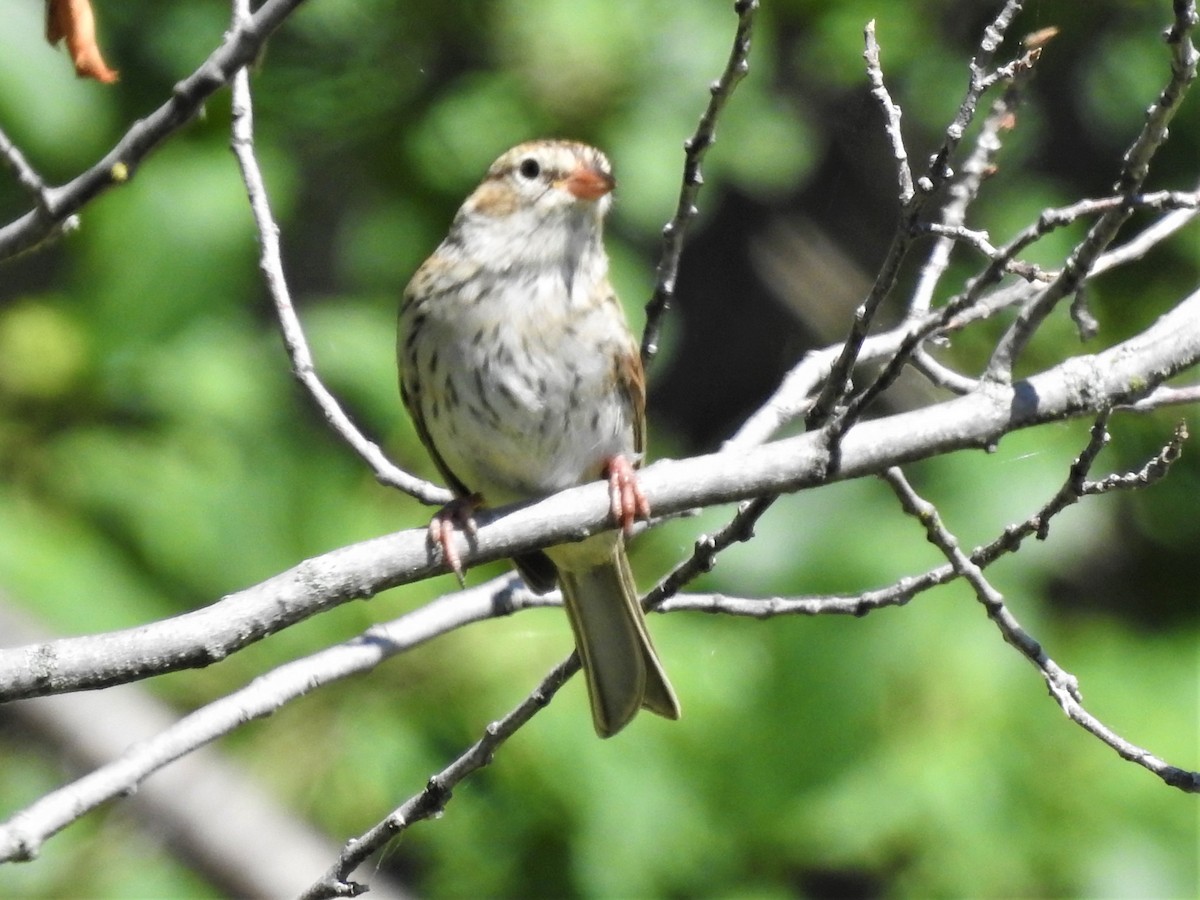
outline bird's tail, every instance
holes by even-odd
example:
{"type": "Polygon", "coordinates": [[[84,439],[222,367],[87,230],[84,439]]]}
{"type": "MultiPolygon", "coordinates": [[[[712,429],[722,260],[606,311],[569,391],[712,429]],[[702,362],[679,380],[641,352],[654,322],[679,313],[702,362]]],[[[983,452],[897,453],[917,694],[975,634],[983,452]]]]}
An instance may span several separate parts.
{"type": "Polygon", "coordinates": [[[559,564],[559,581],[586,679],[595,728],[600,737],[614,736],[642,707],[670,719],[679,719],[679,704],[655,651],[647,629],[622,541],[618,539],[612,543],[612,553],[605,559],[585,567],[569,568],[559,564]]]}

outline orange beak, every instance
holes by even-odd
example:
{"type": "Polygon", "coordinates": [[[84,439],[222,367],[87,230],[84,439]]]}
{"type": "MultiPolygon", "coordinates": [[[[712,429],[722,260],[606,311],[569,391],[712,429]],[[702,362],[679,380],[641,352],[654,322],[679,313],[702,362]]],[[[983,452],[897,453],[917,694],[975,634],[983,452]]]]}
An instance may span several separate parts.
{"type": "Polygon", "coordinates": [[[563,180],[562,185],[577,199],[593,201],[598,199],[609,193],[615,188],[616,182],[612,176],[589,166],[579,165],[567,178],[563,180]]]}

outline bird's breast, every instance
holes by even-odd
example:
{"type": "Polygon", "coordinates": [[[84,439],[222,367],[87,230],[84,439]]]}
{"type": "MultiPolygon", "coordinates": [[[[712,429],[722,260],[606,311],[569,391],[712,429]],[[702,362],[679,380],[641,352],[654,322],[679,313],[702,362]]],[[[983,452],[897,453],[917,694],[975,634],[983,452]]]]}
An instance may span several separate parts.
{"type": "Polygon", "coordinates": [[[430,438],[446,464],[469,489],[481,491],[492,505],[544,495],[597,477],[611,456],[634,452],[633,406],[617,380],[618,360],[634,346],[619,310],[610,302],[595,302],[597,284],[587,293],[567,290],[559,273],[542,269],[539,273],[511,272],[469,304],[457,304],[456,315],[431,316],[424,321],[411,368],[423,373],[419,401],[430,438]]]}

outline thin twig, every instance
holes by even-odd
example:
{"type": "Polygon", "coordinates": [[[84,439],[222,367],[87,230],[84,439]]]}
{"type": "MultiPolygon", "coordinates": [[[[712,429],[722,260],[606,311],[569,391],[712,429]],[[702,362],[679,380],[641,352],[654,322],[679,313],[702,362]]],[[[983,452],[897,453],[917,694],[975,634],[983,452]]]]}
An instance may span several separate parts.
{"type": "MultiPolygon", "coordinates": [[[[952,229],[963,229],[968,209],[978,196],[982,183],[995,171],[995,159],[1002,146],[1001,134],[1011,128],[1015,111],[1020,103],[1024,87],[1032,76],[1035,64],[1040,55],[1040,49],[1027,55],[1025,64],[1016,69],[1004,92],[993,104],[982,124],[972,150],[960,167],[961,173],[951,181],[946,202],[939,209],[940,227],[952,229]]],[[[910,321],[924,316],[931,307],[937,285],[947,269],[954,244],[954,235],[944,233],[934,244],[923,266],[909,305],[907,317],[910,321]]],[[[986,233],[964,231],[964,237],[978,236],[986,243],[986,233]]],[[[984,248],[985,255],[991,254],[984,248]]]]}
{"type": "MultiPolygon", "coordinates": [[[[1149,251],[1184,227],[1194,222],[1200,215],[1200,206],[1185,207],[1181,206],[1149,225],[1136,235],[1124,243],[1109,250],[1096,261],[1092,268],[1093,277],[1130,262],[1144,257],[1149,251]]],[[[1200,187],[1190,192],[1194,196],[1200,196],[1200,187]]]]}
{"type": "MultiPolygon", "coordinates": [[[[1200,209],[1200,191],[1166,190],[1129,196],[1116,195],[1080,200],[1066,206],[1043,210],[1036,221],[1019,232],[1002,247],[992,246],[988,233],[950,224],[927,224],[919,226],[920,230],[936,235],[942,240],[965,243],[990,260],[1004,262],[1004,273],[1015,274],[1027,280],[1051,281],[1057,274],[1044,272],[1037,266],[1016,259],[1016,255],[1052,232],[1075,223],[1083,218],[1102,215],[1125,208],[1131,211],[1173,211],[1181,213],[1180,217],[1160,220],[1143,240],[1150,246],[1162,241],[1157,229],[1169,229],[1169,234],[1189,223],[1200,209]]],[[[1104,270],[1127,261],[1127,251],[1118,256],[1115,252],[1104,256],[1104,270]]],[[[1090,274],[1094,275],[1100,272],[1099,261],[1090,274]]]]}
{"type": "MultiPolygon", "coordinates": [[[[1098,214],[1102,217],[1115,209],[1162,209],[1175,208],[1192,209],[1200,200],[1200,196],[1191,192],[1166,191],[1143,196],[1123,197],[1118,196],[1080,201],[1067,207],[1043,211],[1036,222],[1024,229],[1003,247],[993,249],[988,266],[978,275],[969,280],[963,293],[951,298],[932,317],[928,317],[904,336],[897,350],[874,380],[850,399],[834,424],[840,432],[857,420],[876,398],[895,382],[913,355],[933,335],[943,333],[954,322],[980,302],[986,290],[997,283],[1007,271],[1020,271],[1023,276],[1035,281],[1048,277],[1038,269],[1029,270],[1014,261],[1016,255],[1051,231],[1073,223],[1083,216],[1098,214]]],[[[985,243],[977,240],[976,245],[982,250],[985,243]]],[[[1053,283],[1058,283],[1060,272],[1053,283]]],[[[945,233],[956,234],[955,229],[945,233]]]]}
{"type": "MultiPolygon", "coordinates": [[[[934,193],[951,175],[948,161],[973,117],[980,96],[993,82],[985,71],[1021,4],[1020,0],[1010,0],[985,30],[979,49],[970,66],[970,84],[955,119],[948,128],[943,146],[933,158],[926,173],[916,180],[916,191],[906,196],[903,189],[906,181],[901,175],[900,221],[871,290],[855,312],[849,333],[823,387],[805,415],[808,430],[828,426],[830,444],[834,448],[833,465],[837,464],[836,448],[841,438],[854,423],[863,405],[834,415],[849,391],[850,378],[879,309],[895,287],[904,261],[919,231],[918,224],[926,204],[934,193]]],[[[880,85],[872,93],[884,108],[886,129],[896,160],[907,159],[899,126],[899,116],[891,114],[893,106],[884,85],[878,49],[874,42],[873,28],[868,28],[872,51],[868,58],[869,80],[880,85]]]]}
{"type": "MultiPolygon", "coordinates": [[[[1014,252],[1006,248],[998,248],[993,245],[987,232],[969,229],[960,225],[951,225],[932,223],[919,226],[921,230],[938,237],[934,250],[957,243],[966,244],[988,259],[1003,262],[1003,267],[995,273],[997,278],[1005,274],[1015,275],[1027,281],[1049,282],[1053,276],[1046,273],[1039,266],[1014,258],[1014,252]]],[[[918,320],[929,312],[927,306],[919,299],[911,305],[913,310],[924,309],[920,316],[911,317],[918,320]]]]}
{"type": "MultiPolygon", "coordinates": [[[[1066,261],[1058,278],[1022,310],[997,344],[991,356],[984,377],[994,381],[1006,382],[1011,380],[1013,367],[1041,324],[1062,299],[1075,296],[1098,259],[1133,212],[1131,204],[1123,203],[1101,215],[1066,261]]],[[[1192,0],[1178,0],[1175,4],[1175,21],[1168,34],[1171,74],[1167,84],[1147,113],[1144,125],[1124,156],[1114,189],[1116,194],[1131,201],[1140,191],[1149,173],[1149,165],[1156,152],[1166,141],[1168,127],[1197,73],[1197,63],[1200,57],[1191,41],[1191,33],[1197,25],[1196,3],[1192,0]]]]}
{"type": "MultiPolygon", "coordinates": [[[[970,551],[969,559],[977,567],[986,568],[1007,554],[1015,553],[1029,537],[1046,538],[1053,518],[1085,496],[1117,490],[1145,487],[1166,475],[1172,463],[1178,459],[1188,432],[1181,422],[1171,439],[1137,472],[1113,474],[1095,482],[1086,479],[1097,456],[1108,440],[1105,413],[1091,431],[1089,443],[1072,464],[1063,485],[1042,507],[1024,521],[1008,526],[994,541],[970,551]]],[[[738,598],[721,595],[678,595],[665,600],[657,607],[661,613],[685,610],[763,618],[781,615],[822,615],[827,614],[860,616],[884,607],[904,605],[918,594],[954,580],[960,574],[948,563],[916,576],[907,576],[890,585],[856,594],[815,597],[738,598]]],[[[1194,390],[1188,403],[1200,401],[1200,390],[1194,390]]]]}
{"type": "Polygon", "coordinates": [[[921,374],[934,386],[953,394],[964,395],[976,389],[979,383],[976,379],[964,375],[939,362],[922,346],[918,346],[912,355],[910,362],[914,369],[921,374]]]}
{"type": "MultiPolygon", "coordinates": [[[[915,355],[930,337],[959,331],[1000,311],[1026,302],[1042,288],[1036,284],[1020,283],[982,290],[989,278],[999,279],[998,271],[985,272],[968,283],[968,293],[948,301],[951,311],[935,310],[916,323],[903,322],[892,329],[869,336],[864,342],[856,366],[893,359],[899,346],[908,339],[915,355]]],[[[728,450],[759,445],[810,410],[816,393],[827,380],[844,347],[839,343],[806,353],[782,379],[777,389],[743,424],[723,448],[728,450]]],[[[1137,260],[1200,217],[1200,209],[1184,204],[1155,221],[1128,241],[1102,254],[1091,271],[1094,276],[1137,260]]],[[[1005,271],[1020,271],[1013,256],[1027,245],[1029,236],[1051,224],[1039,221],[1001,248],[994,248],[993,262],[1002,262],[1005,271]]],[[[1141,411],[1158,405],[1194,402],[1184,394],[1163,386],[1133,407],[1141,411]]],[[[1165,202],[1173,193],[1182,199],[1196,196],[1199,191],[1150,193],[1144,197],[1165,202]]],[[[1059,211],[1050,211],[1051,219],[1066,224],[1059,211]]],[[[1038,280],[1051,277],[1053,273],[1041,273],[1038,280]]],[[[982,251],[983,243],[971,241],[982,251]]],[[[1084,203],[1108,202],[1109,198],[1084,203]]]]}
{"type": "Polygon", "coordinates": [[[0,260],[23,255],[77,229],[79,225],[79,216],[71,214],[55,221],[50,211],[51,199],[50,188],[7,134],[0,130],[0,157],[13,172],[19,185],[33,198],[35,206],[31,216],[49,224],[47,230],[37,239],[15,251],[7,257],[0,256],[0,260]]]}
{"type": "Polygon", "coordinates": [[[170,98],[146,117],[137,121],[102,159],[63,187],[47,188],[46,202],[0,229],[0,260],[11,258],[42,243],[62,230],[72,216],[100,194],[131,179],[142,162],[173,133],[192,120],[211,96],[230,81],[237,71],[254,60],[267,40],[304,0],[266,0],[242,26],[231,31],[220,46],[187,78],[175,85],[170,98]]]}
{"type": "Polygon", "coordinates": [[[256,226],[261,250],[260,269],[274,306],[284,345],[290,361],[293,375],[315,402],[329,425],[369,466],[380,483],[400,490],[428,504],[438,505],[447,503],[453,497],[448,490],[416,477],[393,464],[377,444],[369,440],[355,425],[316,373],[313,357],[292,301],[283,267],[279,236],[280,230],[273,216],[261,170],[254,152],[252,103],[248,70],[244,68],[234,76],[232,84],[232,147],[238,161],[256,226]]]}
{"type": "MultiPolygon", "coordinates": [[[[908,156],[900,129],[900,114],[886,89],[872,20],[866,29],[868,81],[873,85],[872,94],[884,110],[885,128],[898,169],[900,222],[867,297],[855,311],[849,332],[842,344],[819,393],[805,414],[805,426],[810,431],[826,425],[849,389],[850,377],[859,359],[878,310],[897,282],[901,265],[914,239],[913,229],[932,187],[930,179],[922,177],[920,193],[911,190],[911,173],[906,174],[908,156]]],[[[837,435],[832,436],[835,445],[837,435]]]]}
{"type": "MultiPolygon", "coordinates": [[[[784,377],[775,392],[744,422],[735,435],[722,446],[725,451],[760,445],[770,439],[788,424],[805,416],[815,402],[814,396],[829,379],[834,365],[842,353],[843,344],[837,343],[807,353],[784,377]]],[[[1022,301],[1027,296],[1021,289],[1023,284],[991,293],[947,320],[940,309],[928,314],[913,329],[928,333],[950,334],[1022,301]]],[[[890,360],[909,334],[904,323],[896,327],[870,336],[864,341],[856,362],[859,366],[890,360]]]]}
{"type": "Polygon", "coordinates": [[[701,535],[695,542],[692,555],[668,574],[643,600],[643,605],[648,609],[659,609],[671,598],[677,595],[682,588],[699,576],[713,569],[718,554],[734,544],[748,542],[753,538],[755,525],[777,499],[779,495],[767,495],[741,504],[734,518],[713,535],[701,535]]]}
{"type": "Polygon", "coordinates": [[[912,173],[900,126],[902,113],[900,108],[893,100],[884,81],[880,60],[880,50],[876,35],[876,24],[874,18],[864,27],[864,48],[863,56],[867,64],[867,74],[871,94],[876,100],[885,115],[885,133],[889,139],[896,168],[899,201],[905,207],[912,199],[915,192],[912,173]]]}
{"type": "Polygon", "coordinates": [[[1081,494],[1092,495],[1107,493],[1114,490],[1143,488],[1152,485],[1166,476],[1170,468],[1181,456],[1183,445],[1189,436],[1186,422],[1181,420],[1177,424],[1172,438],[1137,472],[1114,473],[1098,481],[1085,482],[1081,488],[1081,494]]]}
{"type": "Polygon", "coordinates": [[[488,725],[482,737],[441,771],[430,777],[424,789],[411,797],[369,830],[347,842],[337,860],[302,896],[302,900],[324,900],[328,898],[356,896],[366,890],[365,886],[350,880],[350,874],[375,852],[416,823],[440,814],[451,797],[454,788],[470,775],[491,764],[496,750],[521,727],[549,703],[556,692],[580,668],[577,654],[573,653],[549,672],[526,699],[501,719],[488,725]]]}
{"type": "Polygon", "coordinates": [[[47,186],[45,182],[21,152],[4,131],[0,128],[0,157],[13,172],[19,185],[32,197],[39,207],[44,209],[48,203],[46,194],[47,186]]]}
{"type": "Polygon", "coordinates": [[[703,179],[701,167],[705,155],[716,139],[716,124],[721,111],[736,87],[748,72],[752,29],[759,6],[758,0],[735,0],[734,9],[739,19],[729,57],[721,76],[710,85],[710,99],[693,135],[684,143],[685,157],[682,185],[675,213],[663,230],[663,249],[657,269],[655,289],[646,307],[646,320],[641,347],[641,358],[647,367],[657,353],[662,320],[674,297],[685,232],[687,226],[697,213],[696,201],[703,179]]]}
{"type": "MultiPolygon", "coordinates": [[[[1200,792],[1200,774],[1173,766],[1121,737],[1093,716],[1084,708],[1077,678],[1059,666],[1036,639],[1026,631],[1005,604],[1003,596],[988,582],[981,569],[962,552],[957,541],[942,522],[936,507],[918,495],[898,468],[890,468],[883,475],[884,480],[893,488],[904,510],[923,524],[929,541],[939,548],[954,568],[969,584],[1006,641],[1020,651],[1040,672],[1052,696],[1069,718],[1094,735],[1124,758],[1144,767],[1169,785],[1188,792],[1200,792]]],[[[1106,417],[1102,416],[1094,428],[1103,432],[1106,417]]]]}
{"type": "Polygon", "coordinates": [[[949,164],[974,117],[979,101],[988,88],[994,84],[997,76],[1009,70],[1003,68],[994,77],[988,70],[1013,20],[1023,7],[1023,0],[1009,0],[984,30],[978,51],[969,64],[969,80],[968,87],[952,122],[947,128],[942,145],[932,158],[927,177],[931,179],[944,179],[949,176],[949,164]]]}

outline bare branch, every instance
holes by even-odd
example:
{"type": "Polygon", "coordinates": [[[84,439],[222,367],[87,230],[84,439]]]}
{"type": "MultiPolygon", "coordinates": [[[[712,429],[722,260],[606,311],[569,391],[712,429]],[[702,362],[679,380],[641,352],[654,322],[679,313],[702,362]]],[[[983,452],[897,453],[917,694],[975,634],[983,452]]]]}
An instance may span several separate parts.
{"type": "MultiPolygon", "coordinates": [[[[753,413],[722,449],[729,450],[755,446],[765,442],[786,425],[805,415],[815,401],[812,397],[827,380],[843,349],[840,343],[807,353],[784,378],[777,389],[758,410],[753,413]]],[[[922,332],[918,345],[929,335],[955,332],[1000,310],[1019,303],[1026,295],[1020,290],[1011,289],[997,292],[946,319],[941,309],[926,315],[912,330],[922,332]]],[[[903,324],[896,328],[870,336],[864,341],[857,359],[857,366],[890,360],[910,335],[903,324]]]]}
{"type": "Polygon", "coordinates": [[[294,308],[283,268],[279,236],[280,230],[273,216],[261,171],[254,152],[252,103],[248,69],[242,69],[234,77],[232,87],[232,146],[240,168],[256,226],[261,250],[260,268],[273,303],[293,375],[313,399],[331,428],[367,463],[380,483],[400,490],[428,504],[441,505],[453,499],[450,491],[412,475],[393,464],[377,444],[369,440],[355,425],[317,375],[311,351],[294,308]]]}
{"type": "MultiPolygon", "coordinates": [[[[1182,1],[1175,4],[1175,23],[1168,35],[1171,63],[1170,79],[1157,100],[1148,111],[1144,126],[1126,153],[1114,189],[1119,196],[1131,199],[1140,191],[1148,175],[1150,162],[1167,137],[1167,129],[1197,73],[1197,61],[1200,57],[1191,41],[1191,33],[1197,23],[1196,4],[1182,1]]],[[[1064,297],[1073,296],[1133,210],[1129,203],[1122,203],[1102,215],[1071,254],[1058,278],[1022,310],[995,348],[985,374],[991,380],[1005,381],[1011,379],[1012,368],[1042,322],[1064,297]]]]}
{"type": "Polygon", "coordinates": [[[4,131],[0,128],[0,157],[13,172],[19,185],[30,195],[40,207],[44,207],[47,202],[46,194],[47,188],[46,183],[28,161],[20,150],[11,140],[4,131]]]}
{"type": "Polygon", "coordinates": [[[1140,765],[1158,776],[1167,784],[1188,792],[1200,792],[1200,774],[1169,765],[1149,752],[1126,741],[1089,713],[1082,705],[1082,697],[1076,677],[1063,669],[1048,655],[1042,645],[1023,628],[1005,604],[1002,596],[987,580],[982,571],[960,549],[956,539],[945,527],[935,507],[916,493],[898,468],[890,468],[882,476],[896,493],[904,510],[922,522],[929,540],[942,551],[953,567],[969,584],[1006,641],[1017,649],[1039,670],[1053,697],[1070,719],[1100,739],[1124,758],[1140,765]]]}
{"type": "Polygon", "coordinates": [[[956,577],[948,565],[935,571],[940,574],[946,569],[945,576],[940,578],[932,572],[918,579],[906,578],[884,588],[866,591],[854,595],[739,597],[721,594],[678,593],[664,600],[657,610],[664,613],[685,611],[738,616],[762,620],[782,616],[797,616],[842,615],[860,617],[881,608],[904,605],[919,593],[952,580],[956,577]]]}
{"type": "MultiPolygon", "coordinates": [[[[151,773],[251,721],[269,715],[284,704],[322,685],[374,668],[381,662],[453,628],[516,610],[499,582],[511,585],[516,578],[509,576],[467,591],[446,596],[389,623],[374,626],[358,637],[281,666],[253,680],[249,685],[193,712],[148,739],[135,743],[116,759],[64,787],[47,794],[0,825],[0,861],[34,859],[46,839],[103,802],[132,791],[151,773]]],[[[526,593],[524,598],[535,605],[544,602],[526,593]]]]}
{"type": "MultiPolygon", "coordinates": [[[[1092,269],[1092,276],[1097,275],[1140,258],[1179,230],[1195,221],[1200,214],[1200,207],[1194,205],[1189,208],[1182,205],[1145,228],[1138,234],[1125,243],[1109,250],[1098,259],[1092,269]]],[[[1200,188],[1190,192],[1194,196],[1200,196],[1200,188]]]]}
{"type": "MultiPolygon", "coordinates": [[[[993,104],[982,124],[972,150],[961,167],[961,173],[950,182],[946,201],[939,211],[941,228],[962,229],[968,241],[977,235],[984,243],[979,248],[986,256],[993,256],[986,234],[963,229],[968,209],[977,197],[984,180],[994,171],[996,157],[1002,145],[1000,135],[1011,127],[1025,86],[1031,77],[1040,54],[1040,49],[1027,55],[1026,64],[1016,69],[1005,91],[993,104]]],[[[909,304],[907,318],[911,321],[924,316],[931,307],[936,286],[948,267],[955,234],[946,233],[936,241],[927,258],[909,304]]]]}
{"type": "Polygon", "coordinates": [[[483,736],[445,768],[430,778],[423,790],[413,796],[365,833],[348,841],[334,865],[302,895],[303,900],[323,900],[327,898],[357,896],[366,887],[349,880],[349,875],[371,855],[414,824],[439,814],[450,799],[453,789],[468,776],[490,764],[497,749],[522,726],[547,705],[558,690],[580,668],[577,653],[572,653],[545,677],[528,697],[503,718],[488,725],[483,736]]]}
{"type": "Polygon", "coordinates": [[[979,100],[996,79],[988,69],[1013,20],[1023,7],[1023,0],[1009,0],[985,29],[978,51],[969,64],[969,85],[955,117],[947,129],[943,144],[931,160],[927,178],[941,180],[949,176],[949,161],[955,153],[974,117],[979,100]]]}
{"type": "Polygon", "coordinates": [[[172,134],[194,118],[208,98],[231,80],[234,74],[256,57],[266,40],[304,0],[267,0],[243,25],[230,31],[222,43],[193,74],[175,86],[171,98],[144,119],[137,121],[105,156],[89,169],[64,186],[46,189],[44,199],[34,209],[0,229],[0,260],[11,258],[41,243],[62,229],[70,217],[103,192],[132,178],[141,162],[172,134]]]}
{"type": "Polygon", "coordinates": [[[739,18],[729,58],[721,75],[710,87],[710,99],[694,133],[684,144],[685,155],[683,181],[675,213],[663,230],[663,250],[657,269],[654,292],[646,306],[646,320],[641,347],[642,360],[647,366],[657,353],[661,321],[673,300],[686,227],[697,212],[696,199],[703,181],[701,166],[705,155],[716,139],[716,123],[722,109],[738,84],[749,71],[749,51],[754,19],[759,7],[759,0],[735,0],[734,9],[739,18]]]}
{"type": "MultiPolygon", "coordinates": [[[[891,466],[960,449],[989,446],[1011,431],[1137,402],[1175,374],[1200,362],[1200,294],[1198,290],[1142,333],[1097,355],[1076,357],[1012,386],[991,385],[985,390],[903,414],[862,422],[842,439],[840,469],[829,472],[828,449],[820,434],[809,433],[757,447],[682,460],[661,460],[642,470],[639,479],[652,507],[665,515],[707,505],[752,499],[880,472],[891,466]]],[[[180,669],[208,665],[264,637],[339,604],[447,571],[428,545],[426,529],[414,529],[359,543],[313,558],[258,585],[226,597],[211,606],[157,623],[106,635],[71,638],[34,647],[0,650],[0,700],[104,686],[180,669]]],[[[458,550],[467,564],[512,557],[523,551],[578,539],[611,528],[608,486],[597,481],[524,506],[480,512],[478,532],[455,537],[458,550]]]]}
{"type": "MultiPolygon", "coordinates": [[[[251,772],[215,747],[197,749],[129,792],[129,811],[149,833],[213,882],[213,890],[226,897],[292,897],[315,873],[318,862],[337,853],[335,845],[256,782],[251,772]]],[[[131,685],[117,690],[81,693],[16,703],[5,712],[21,731],[45,741],[70,761],[73,767],[100,768],[119,758],[136,741],[162,734],[179,720],[174,710],[143,687],[131,685]]],[[[41,626],[0,595],[0,632],[7,640],[30,642],[46,638],[41,626]]],[[[402,900],[408,894],[382,875],[373,880],[373,896],[402,900]]]]}
{"type": "MultiPolygon", "coordinates": [[[[966,291],[948,301],[937,313],[904,336],[898,348],[876,378],[850,400],[832,425],[839,433],[852,425],[879,395],[895,382],[912,357],[929,337],[941,331],[978,303],[985,289],[996,283],[1010,267],[1031,279],[1039,279],[1045,276],[1036,268],[1013,263],[1015,255],[1050,231],[1075,221],[1081,216],[1099,212],[1102,217],[1117,208],[1131,210],[1143,205],[1143,197],[1111,197],[1098,200],[1085,200],[1064,208],[1043,211],[1036,223],[1023,230],[1004,247],[996,249],[989,264],[981,274],[969,280],[966,291]]],[[[1161,192],[1146,199],[1145,204],[1148,208],[1157,209],[1174,207],[1193,208],[1200,199],[1197,195],[1185,192],[1161,192]]],[[[1086,309],[1077,306],[1075,313],[1083,319],[1086,309]]],[[[1058,273],[1048,290],[1061,281],[1062,273],[1058,273]]],[[[1077,285],[1076,292],[1082,289],[1085,275],[1077,285]]]]}
{"type": "Polygon", "coordinates": [[[863,56],[867,64],[867,75],[871,88],[870,92],[885,114],[885,132],[889,140],[897,170],[898,196],[902,206],[908,205],[915,193],[912,174],[900,126],[902,111],[893,101],[884,81],[874,19],[866,24],[864,31],[865,48],[863,56]]]}
{"type": "MultiPolygon", "coordinates": [[[[995,271],[994,277],[998,278],[1004,274],[1013,274],[1028,281],[1049,281],[1053,278],[1037,266],[1014,258],[1017,249],[1023,249],[1026,245],[1022,244],[1017,248],[1012,247],[998,248],[991,244],[989,236],[986,232],[969,229],[962,226],[933,223],[919,226],[920,229],[938,237],[935,248],[936,255],[940,256],[940,248],[958,243],[966,244],[991,261],[1002,263],[1001,268],[995,271]]],[[[913,309],[925,308],[925,304],[921,302],[914,302],[913,309]]]]}
{"type": "MultiPolygon", "coordinates": [[[[1053,282],[1061,273],[1043,271],[1040,267],[1018,260],[1017,255],[1050,233],[1090,216],[1101,216],[1121,209],[1154,211],[1173,210],[1183,213],[1183,217],[1154,229],[1153,234],[1157,242],[1190,221],[1200,207],[1200,191],[1162,191],[1154,193],[1130,196],[1112,196],[1081,200],[1067,206],[1043,210],[1036,221],[1019,232],[1002,247],[993,247],[986,234],[956,226],[930,224],[922,228],[941,237],[967,243],[1000,268],[993,268],[972,283],[971,287],[976,290],[1005,273],[1015,274],[1029,281],[1053,282]]],[[[1086,280],[1131,258],[1126,250],[1119,256],[1104,255],[1082,280],[1086,280]]]]}
{"type": "MultiPolygon", "coordinates": [[[[1109,413],[1101,413],[1091,432],[1089,443],[1071,466],[1066,481],[1056,494],[1031,516],[1022,522],[1008,526],[1000,536],[990,543],[972,550],[968,557],[975,566],[986,568],[1007,554],[1016,552],[1029,536],[1046,539],[1052,518],[1086,496],[1114,490],[1145,487],[1164,477],[1172,463],[1178,459],[1187,433],[1183,423],[1178,424],[1171,440],[1138,472],[1113,474],[1095,483],[1086,478],[1099,453],[1110,439],[1106,429],[1109,413]]],[[[678,595],[668,598],[657,606],[660,613],[684,610],[764,618],[780,615],[813,615],[834,614],[860,616],[883,607],[904,605],[918,594],[960,577],[952,565],[947,564],[916,576],[906,576],[894,584],[853,595],[814,597],[739,598],[722,595],[678,595]]],[[[1200,391],[1195,391],[1191,403],[1200,400],[1200,391]]]]}
{"type": "Polygon", "coordinates": [[[711,570],[715,564],[716,556],[734,543],[747,542],[753,538],[755,524],[778,497],[769,494],[741,504],[735,517],[714,535],[702,535],[696,540],[692,556],[679,565],[644,598],[643,605],[649,609],[660,608],[665,601],[678,593],[683,587],[700,575],[711,570]]]}
{"type": "MultiPolygon", "coordinates": [[[[851,409],[842,412],[832,421],[835,411],[847,394],[850,378],[879,309],[896,285],[901,266],[919,232],[917,225],[931,195],[952,175],[947,162],[973,117],[979,98],[992,82],[986,75],[985,70],[1013,17],[1023,4],[1019,0],[1010,0],[985,30],[978,52],[972,62],[970,84],[956,118],[949,128],[942,149],[934,157],[926,174],[917,180],[915,193],[901,197],[901,218],[872,288],[867,297],[855,312],[850,331],[821,391],[805,415],[806,427],[810,430],[829,424],[831,442],[835,449],[839,440],[856,420],[864,405],[861,401],[851,409]]],[[[880,90],[872,92],[880,102],[891,101],[883,87],[882,71],[878,61],[878,48],[874,46],[867,63],[874,68],[871,77],[880,82],[880,90]]],[[[884,110],[889,129],[894,125],[886,105],[884,110]]],[[[898,134],[889,139],[894,143],[901,139],[898,134]]],[[[873,28],[869,37],[874,45],[873,28]]]]}
{"type": "MultiPolygon", "coordinates": [[[[1051,228],[1072,222],[1070,206],[1048,212],[1046,222],[1040,220],[1016,236],[1004,248],[995,248],[990,259],[1001,266],[987,270],[969,282],[967,291],[948,301],[946,308],[935,310],[916,322],[905,322],[888,331],[869,336],[864,342],[856,364],[895,361],[893,376],[902,367],[896,358],[898,349],[904,344],[916,358],[928,337],[956,332],[999,311],[1028,301],[1041,287],[1023,283],[1000,288],[988,294],[981,289],[999,278],[1003,271],[1019,271],[1027,264],[1015,262],[1015,255],[1051,228]]],[[[761,444],[791,422],[805,415],[814,403],[813,396],[827,380],[843,349],[840,343],[807,353],[785,376],[777,389],[725,445],[726,450],[761,444]]],[[[1101,255],[1092,270],[1093,277],[1138,259],[1194,221],[1200,213],[1194,202],[1200,191],[1145,194],[1146,208],[1168,208],[1165,204],[1177,204],[1177,208],[1146,228],[1129,241],[1101,255]]],[[[1193,402],[1175,389],[1161,388],[1152,402],[1148,397],[1136,405],[1138,411],[1151,408],[1145,404],[1175,404],[1193,402]]],[[[1099,198],[1073,207],[1076,218],[1087,210],[1100,213],[1113,198],[1099,198]]],[[[983,253],[992,245],[981,232],[968,241],[983,253]]],[[[1043,279],[1053,275],[1033,271],[1035,266],[1022,274],[1043,279]]],[[[948,378],[945,386],[962,393],[948,378]]],[[[943,233],[956,237],[960,232],[956,228],[943,233]]],[[[932,232],[940,231],[940,226],[926,226],[932,232]]],[[[965,390],[968,383],[964,380],[956,383],[965,390]]]]}
{"type": "Polygon", "coordinates": [[[1189,436],[1186,422],[1180,421],[1176,426],[1173,436],[1152,459],[1136,472],[1113,474],[1099,481],[1083,483],[1080,491],[1085,494],[1100,494],[1119,489],[1141,488],[1151,485],[1165,477],[1173,463],[1181,457],[1183,444],[1189,436]]]}
{"type": "MultiPolygon", "coordinates": [[[[0,129],[0,158],[13,171],[19,185],[31,195],[36,205],[35,209],[40,215],[48,216],[49,190],[45,182],[19,149],[4,132],[0,129]]],[[[13,256],[19,256],[76,229],[79,224],[78,216],[69,215],[51,227],[47,233],[33,243],[14,253],[13,256]]]]}

